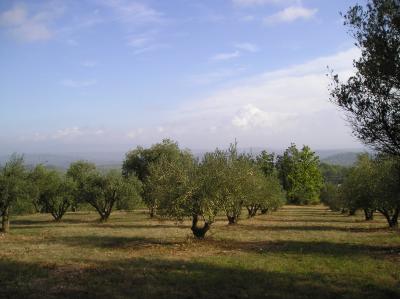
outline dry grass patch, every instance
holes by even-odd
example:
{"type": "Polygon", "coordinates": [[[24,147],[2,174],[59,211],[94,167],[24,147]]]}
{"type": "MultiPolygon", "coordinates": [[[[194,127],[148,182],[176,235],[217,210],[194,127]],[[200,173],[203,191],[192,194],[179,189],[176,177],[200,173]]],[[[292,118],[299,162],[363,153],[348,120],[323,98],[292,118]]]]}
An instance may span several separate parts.
{"type": "Polygon", "coordinates": [[[400,232],[387,229],[385,221],[380,215],[373,221],[367,223],[358,215],[351,217],[332,212],[322,206],[308,207],[286,206],[281,211],[251,219],[242,218],[238,225],[229,226],[224,216],[220,216],[205,240],[199,241],[192,238],[189,222],[177,223],[148,218],[146,211],[126,212],[115,212],[108,223],[100,224],[95,213],[69,213],[61,223],[54,223],[49,215],[34,215],[15,217],[12,222],[12,230],[9,235],[0,237],[0,298],[7,298],[235,298],[400,298],[400,232]]]}

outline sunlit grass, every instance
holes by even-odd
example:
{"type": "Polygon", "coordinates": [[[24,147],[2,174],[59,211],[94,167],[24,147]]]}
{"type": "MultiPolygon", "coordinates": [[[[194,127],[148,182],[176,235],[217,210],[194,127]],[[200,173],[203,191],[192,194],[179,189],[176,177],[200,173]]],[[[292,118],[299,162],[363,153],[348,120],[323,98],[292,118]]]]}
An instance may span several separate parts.
{"type": "Polygon", "coordinates": [[[10,235],[0,237],[0,298],[57,298],[202,298],[400,298],[400,233],[386,228],[385,220],[378,216],[373,222],[365,222],[361,215],[351,217],[332,212],[321,206],[311,207],[286,206],[278,212],[250,219],[243,217],[238,225],[228,226],[225,218],[220,216],[205,240],[199,241],[192,238],[189,223],[177,223],[148,218],[146,211],[126,212],[115,212],[107,223],[99,224],[96,213],[69,213],[61,223],[54,223],[49,215],[34,215],[14,217],[10,235]]]}

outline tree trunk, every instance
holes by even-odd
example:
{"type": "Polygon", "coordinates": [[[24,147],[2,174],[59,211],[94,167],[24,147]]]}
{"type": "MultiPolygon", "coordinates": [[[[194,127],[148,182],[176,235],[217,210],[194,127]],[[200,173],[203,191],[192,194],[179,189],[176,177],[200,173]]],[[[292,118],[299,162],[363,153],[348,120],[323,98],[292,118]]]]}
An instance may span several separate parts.
{"type": "Polygon", "coordinates": [[[387,210],[382,210],[384,209],[379,210],[380,213],[384,215],[387,221],[390,228],[397,228],[398,226],[398,218],[400,210],[400,209],[396,208],[394,212],[392,216],[391,216],[389,211],[387,210]]]}
{"type": "Polygon", "coordinates": [[[229,224],[229,225],[233,225],[237,223],[238,218],[235,216],[231,216],[227,215],[228,220],[229,224]]]}
{"type": "Polygon", "coordinates": [[[248,213],[248,218],[252,218],[252,217],[256,216],[258,209],[258,207],[247,207],[248,213]]]}
{"type": "Polygon", "coordinates": [[[102,222],[107,222],[109,218],[110,214],[110,213],[105,212],[100,215],[101,216],[100,221],[100,222],[104,223],[102,222]]]}
{"type": "Polygon", "coordinates": [[[203,239],[205,236],[205,235],[210,228],[210,223],[206,221],[205,222],[202,228],[197,226],[198,220],[198,215],[193,215],[192,224],[192,225],[191,229],[195,237],[199,239],[203,239]]]}
{"type": "Polygon", "coordinates": [[[9,232],[10,227],[9,214],[9,207],[8,207],[4,210],[2,218],[2,232],[5,233],[9,232]]]}
{"type": "Polygon", "coordinates": [[[267,208],[265,209],[261,209],[261,214],[265,215],[265,213],[266,215],[269,209],[267,208]]]}
{"type": "Polygon", "coordinates": [[[152,219],[155,215],[155,211],[154,207],[151,207],[149,210],[150,219],[151,217],[152,219]]]}
{"type": "Polygon", "coordinates": [[[356,209],[350,209],[349,212],[349,216],[354,216],[356,212],[356,209]]]}
{"type": "Polygon", "coordinates": [[[389,227],[392,228],[398,228],[398,219],[396,219],[392,218],[389,223],[389,227]]]}
{"type": "Polygon", "coordinates": [[[40,213],[41,212],[40,209],[40,205],[35,201],[33,201],[33,205],[36,213],[40,213]]]}
{"type": "Polygon", "coordinates": [[[374,212],[372,209],[364,209],[365,219],[366,221],[370,221],[373,220],[373,216],[374,212]]]}
{"type": "Polygon", "coordinates": [[[390,220],[389,226],[392,228],[398,228],[398,218],[400,210],[400,209],[396,208],[398,209],[395,209],[393,216],[391,218],[391,222],[390,220]]]}

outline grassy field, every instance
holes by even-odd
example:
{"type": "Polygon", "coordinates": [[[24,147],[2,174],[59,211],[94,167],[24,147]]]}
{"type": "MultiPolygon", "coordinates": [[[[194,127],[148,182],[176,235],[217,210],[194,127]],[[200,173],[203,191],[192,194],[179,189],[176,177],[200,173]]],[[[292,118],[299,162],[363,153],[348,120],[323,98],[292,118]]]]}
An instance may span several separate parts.
{"type": "Polygon", "coordinates": [[[178,223],[149,219],[144,210],[130,213],[115,212],[108,223],[99,224],[95,213],[69,213],[61,223],[54,223],[49,215],[36,215],[13,217],[10,235],[0,235],[0,298],[325,298],[400,298],[400,231],[387,230],[384,218],[378,217],[374,221],[366,223],[360,215],[350,217],[329,211],[323,206],[309,207],[285,206],[281,211],[249,220],[243,219],[239,225],[229,226],[223,216],[215,224],[205,240],[199,241],[192,238],[188,223],[178,223]]]}

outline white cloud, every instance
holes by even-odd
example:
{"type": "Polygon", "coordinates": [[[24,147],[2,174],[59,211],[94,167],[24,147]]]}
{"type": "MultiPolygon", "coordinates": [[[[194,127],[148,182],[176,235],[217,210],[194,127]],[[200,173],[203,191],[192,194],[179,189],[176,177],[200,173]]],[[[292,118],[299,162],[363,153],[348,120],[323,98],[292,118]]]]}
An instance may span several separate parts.
{"type": "Polygon", "coordinates": [[[259,47],[256,45],[252,43],[237,43],[236,45],[235,43],[235,48],[239,49],[240,50],[251,52],[257,52],[259,51],[259,47]]]}
{"type": "Polygon", "coordinates": [[[244,51],[253,53],[259,51],[259,49],[257,45],[250,43],[236,43],[234,46],[237,50],[230,52],[218,53],[211,57],[210,60],[217,61],[224,61],[229,60],[240,57],[244,51]]]}
{"type": "Polygon", "coordinates": [[[93,68],[97,66],[99,64],[95,61],[91,60],[85,60],[87,61],[83,61],[81,65],[84,67],[89,68],[93,68]]]}
{"type": "Polygon", "coordinates": [[[149,52],[155,51],[161,49],[166,49],[171,47],[167,44],[157,43],[159,44],[153,44],[146,47],[141,48],[137,49],[134,51],[133,52],[134,55],[138,55],[149,52]]]}
{"type": "Polygon", "coordinates": [[[140,128],[132,130],[125,135],[130,139],[135,139],[144,133],[144,129],[143,128],[140,128]]]}
{"type": "Polygon", "coordinates": [[[130,36],[128,39],[128,45],[135,48],[141,48],[148,45],[150,43],[154,40],[154,38],[149,36],[143,35],[140,35],[136,36],[130,36]]]}
{"type": "Polygon", "coordinates": [[[212,57],[211,56],[211,60],[218,61],[223,61],[232,59],[240,57],[240,55],[241,55],[239,51],[233,51],[235,52],[219,53],[217,54],[212,57]]]}
{"type": "Polygon", "coordinates": [[[35,142],[54,141],[64,142],[67,141],[78,141],[86,140],[89,138],[99,138],[107,132],[102,129],[96,129],[84,127],[84,128],[77,126],[72,126],[64,128],[51,132],[44,133],[42,132],[36,132],[31,135],[25,135],[19,138],[22,141],[31,141],[35,142]]]}
{"type": "Polygon", "coordinates": [[[250,22],[255,20],[256,19],[255,16],[251,15],[246,15],[239,18],[239,20],[246,22],[250,22]]]}
{"type": "Polygon", "coordinates": [[[74,138],[77,137],[84,135],[84,133],[79,127],[75,126],[76,127],[67,128],[59,130],[51,136],[54,139],[74,138]]]}
{"type": "Polygon", "coordinates": [[[246,69],[247,68],[241,67],[237,67],[233,68],[228,68],[220,69],[210,72],[194,76],[191,77],[189,81],[192,83],[200,85],[207,84],[209,84],[222,81],[231,78],[235,77],[243,73],[246,69]]]}
{"type": "Polygon", "coordinates": [[[291,117],[295,117],[296,115],[295,113],[273,112],[264,111],[260,109],[252,104],[248,104],[241,108],[232,120],[232,124],[237,127],[243,129],[266,128],[271,128],[275,126],[279,125],[280,122],[288,120],[291,117]]]}
{"type": "Polygon", "coordinates": [[[79,44],[76,40],[72,39],[67,39],[69,40],[66,40],[67,45],[73,47],[75,47],[79,45],[79,44]]]}
{"type": "Polygon", "coordinates": [[[281,23],[289,23],[299,19],[305,19],[303,20],[311,19],[318,11],[318,9],[311,9],[300,6],[290,6],[275,14],[269,16],[264,19],[264,23],[268,24],[281,23]]]}
{"type": "Polygon", "coordinates": [[[293,142],[309,144],[314,147],[323,148],[334,148],[358,146],[337,109],[329,101],[328,85],[330,80],[326,75],[328,65],[333,68],[343,77],[347,77],[353,72],[352,61],[359,56],[359,50],[353,48],[333,55],[318,58],[302,64],[261,74],[235,83],[230,87],[226,87],[205,98],[190,102],[182,106],[170,115],[170,121],[162,124],[168,131],[171,137],[182,142],[187,146],[199,147],[199,140],[207,140],[208,146],[225,146],[235,138],[247,146],[259,146],[284,147],[293,142]],[[210,135],[210,127],[215,134],[210,135]]]}
{"type": "Polygon", "coordinates": [[[104,0],[99,3],[111,9],[115,12],[118,21],[133,23],[158,23],[163,21],[163,14],[152,8],[142,3],[134,1],[116,0],[104,0]]]}
{"type": "Polygon", "coordinates": [[[326,66],[330,66],[344,79],[353,72],[352,61],[359,56],[359,50],[353,48],[328,56],[319,58],[294,66],[260,74],[238,81],[217,90],[208,96],[194,100],[158,117],[159,121],[145,124],[141,127],[136,127],[132,123],[132,130],[116,129],[112,131],[103,129],[82,127],[74,125],[52,132],[33,134],[29,137],[24,137],[23,142],[36,141],[42,144],[52,144],[77,146],[88,145],[121,146],[142,144],[148,145],[167,137],[179,141],[181,145],[195,149],[218,147],[225,147],[237,137],[240,146],[257,146],[277,148],[283,148],[294,142],[300,145],[307,144],[315,149],[328,148],[347,148],[359,146],[336,107],[329,102],[327,70],[326,66]]]}
{"type": "Polygon", "coordinates": [[[94,131],[94,135],[99,136],[103,135],[105,132],[104,130],[100,129],[94,131]]]}
{"type": "Polygon", "coordinates": [[[133,48],[134,50],[132,54],[137,55],[161,49],[169,48],[170,46],[168,44],[162,43],[156,41],[156,36],[159,33],[155,30],[150,31],[139,34],[127,36],[127,45],[133,48]]]}
{"type": "Polygon", "coordinates": [[[46,135],[38,132],[36,132],[31,135],[24,135],[19,137],[19,141],[23,141],[22,142],[26,141],[30,142],[31,141],[35,142],[39,142],[47,140],[49,138],[46,135]]]}
{"type": "Polygon", "coordinates": [[[297,0],[232,0],[233,4],[239,6],[246,6],[244,7],[264,5],[271,4],[286,5],[292,3],[298,3],[301,1],[297,0]]]}
{"type": "Polygon", "coordinates": [[[42,8],[42,10],[36,13],[30,14],[27,7],[22,4],[16,4],[10,9],[0,14],[0,26],[5,28],[6,31],[17,40],[25,42],[30,42],[41,41],[50,39],[55,35],[54,31],[50,29],[49,24],[52,20],[59,16],[64,12],[64,8],[61,6],[49,5],[42,8]]]}
{"type": "Polygon", "coordinates": [[[74,88],[82,88],[92,86],[96,84],[97,84],[97,80],[93,79],[86,80],[82,80],[64,79],[66,80],[62,80],[61,83],[64,86],[74,88]]]}
{"type": "Polygon", "coordinates": [[[27,17],[27,12],[26,7],[20,4],[19,4],[17,5],[16,5],[11,9],[2,13],[0,16],[0,24],[4,25],[5,26],[17,26],[22,24],[26,21],[27,17]]]}

